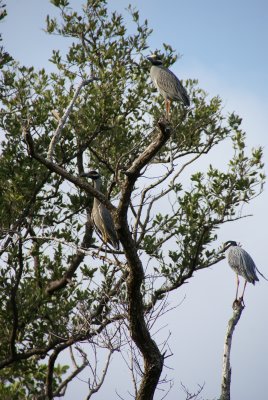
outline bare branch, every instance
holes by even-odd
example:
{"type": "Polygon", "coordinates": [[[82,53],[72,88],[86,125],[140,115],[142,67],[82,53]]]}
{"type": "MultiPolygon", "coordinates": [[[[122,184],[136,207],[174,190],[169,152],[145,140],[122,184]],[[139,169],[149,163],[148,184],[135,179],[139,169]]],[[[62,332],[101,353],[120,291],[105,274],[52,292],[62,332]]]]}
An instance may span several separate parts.
{"type": "Polygon", "coordinates": [[[47,160],[52,161],[55,148],[56,145],[59,140],[61,134],[65,124],[74,106],[76,100],[79,95],[80,92],[83,87],[96,80],[99,78],[93,77],[92,78],[83,80],[81,82],[77,88],[72,99],[70,103],[66,109],[64,114],[62,118],[59,119],[59,122],[56,131],[55,131],[51,140],[47,154],[47,160]]]}
{"type": "Polygon", "coordinates": [[[220,400],[230,400],[231,373],[230,357],[232,341],[234,330],[241,316],[242,312],[244,308],[243,300],[236,300],[233,304],[233,315],[230,320],[229,320],[225,337],[224,345],[223,362],[222,372],[221,395],[220,400]]]}
{"type": "Polygon", "coordinates": [[[134,161],[129,169],[124,173],[128,176],[133,176],[137,179],[141,170],[148,164],[170,137],[171,133],[171,128],[168,124],[166,120],[160,120],[158,123],[158,129],[156,128],[153,133],[155,136],[152,141],[147,147],[134,161]]]}
{"type": "Polygon", "coordinates": [[[60,352],[69,347],[72,343],[69,342],[69,340],[65,342],[58,345],[54,350],[52,354],[49,358],[48,365],[48,369],[46,381],[46,395],[49,400],[53,400],[53,378],[54,368],[55,362],[60,352]]]}
{"type": "MultiPolygon", "coordinates": [[[[173,169],[174,168],[170,169],[162,176],[155,182],[148,186],[142,191],[140,203],[136,216],[136,220],[133,230],[134,228],[134,237],[137,238],[137,230],[139,222],[140,222],[142,210],[145,202],[146,194],[150,191],[155,188],[167,179],[167,177],[171,175],[173,171],[173,169]]],[[[146,227],[147,222],[149,221],[150,211],[154,202],[156,201],[156,197],[154,197],[149,206],[147,211],[147,215],[144,222],[143,227],[146,227]]],[[[162,198],[162,193],[161,196],[162,198]]]]}
{"type": "Polygon", "coordinates": [[[198,389],[196,393],[190,393],[188,389],[189,388],[185,388],[187,387],[181,383],[181,385],[186,395],[186,400],[198,400],[198,397],[199,395],[202,391],[205,385],[205,383],[203,383],[203,385],[198,384],[198,389]]]}
{"type": "Polygon", "coordinates": [[[108,368],[110,364],[111,357],[114,351],[114,349],[110,349],[109,352],[105,365],[98,383],[96,383],[96,385],[90,389],[90,391],[86,399],[87,400],[89,400],[92,396],[95,393],[99,391],[99,390],[103,384],[105,378],[107,374],[108,368]]]}
{"type": "Polygon", "coordinates": [[[61,383],[53,394],[53,398],[55,397],[59,397],[64,396],[67,386],[79,373],[83,371],[88,364],[88,361],[86,360],[85,359],[81,366],[77,367],[65,380],[61,383]]]}
{"type": "Polygon", "coordinates": [[[46,166],[49,170],[56,173],[75,185],[89,194],[95,197],[102,203],[111,211],[115,211],[115,207],[111,203],[106,197],[105,195],[98,191],[94,189],[92,185],[88,184],[86,180],[79,177],[73,175],[68,172],[63,168],[57,164],[45,158],[41,155],[36,152],[35,149],[33,140],[29,130],[25,127],[23,127],[23,131],[24,137],[28,146],[28,150],[30,155],[42,164],[46,166]]]}

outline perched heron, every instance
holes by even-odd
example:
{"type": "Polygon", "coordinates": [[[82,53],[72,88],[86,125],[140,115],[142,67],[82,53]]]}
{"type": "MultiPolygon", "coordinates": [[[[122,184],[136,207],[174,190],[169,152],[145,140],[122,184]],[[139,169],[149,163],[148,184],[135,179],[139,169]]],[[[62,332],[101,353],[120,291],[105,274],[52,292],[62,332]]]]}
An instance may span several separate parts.
{"type": "Polygon", "coordinates": [[[165,99],[166,111],[166,117],[169,118],[171,100],[180,101],[186,106],[190,105],[189,97],[185,89],[182,85],[180,81],[173,72],[166,68],[162,64],[162,60],[155,54],[153,54],[147,58],[152,64],[150,71],[151,78],[155,86],[160,93],[165,99]]]}
{"type": "Polygon", "coordinates": [[[243,300],[245,289],[248,281],[254,285],[256,281],[259,281],[257,274],[257,272],[265,279],[267,280],[257,268],[253,260],[249,254],[234,241],[227,241],[224,245],[223,251],[229,250],[227,255],[229,264],[231,268],[235,271],[237,278],[236,300],[238,299],[239,279],[239,275],[243,277],[245,280],[244,286],[241,298],[243,300]]]}
{"type": "MultiPolygon", "coordinates": [[[[92,212],[91,216],[95,227],[105,243],[110,243],[115,249],[119,249],[119,242],[114,225],[112,217],[109,211],[98,199],[94,197],[92,212]]],[[[101,178],[100,174],[96,171],[92,170],[92,171],[87,172],[80,175],[82,177],[87,177],[92,179],[94,183],[94,188],[99,191],[101,191],[101,178]]]]}

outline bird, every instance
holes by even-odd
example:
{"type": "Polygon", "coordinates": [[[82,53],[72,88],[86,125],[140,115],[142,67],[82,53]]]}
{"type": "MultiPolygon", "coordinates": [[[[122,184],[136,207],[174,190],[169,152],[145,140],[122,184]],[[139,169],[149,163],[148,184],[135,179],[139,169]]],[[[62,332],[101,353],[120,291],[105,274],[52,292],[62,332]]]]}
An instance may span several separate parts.
{"type": "Polygon", "coordinates": [[[164,67],[161,59],[157,54],[153,54],[147,57],[147,58],[152,64],[150,71],[150,75],[153,82],[155,86],[160,93],[165,99],[166,111],[166,118],[169,119],[169,118],[171,100],[180,101],[186,106],[190,106],[190,100],[188,95],[185,89],[179,80],[174,73],[167,68],[164,67]]]}
{"type": "Polygon", "coordinates": [[[254,286],[256,281],[260,281],[257,275],[257,272],[265,279],[267,280],[263,274],[258,270],[253,260],[249,254],[239,245],[238,245],[236,241],[228,240],[230,241],[225,242],[223,246],[223,251],[228,251],[227,255],[228,263],[233,270],[235,271],[237,279],[236,297],[235,301],[238,301],[239,279],[239,275],[243,277],[245,280],[243,291],[241,296],[240,301],[243,301],[243,299],[247,283],[252,283],[254,286]]]}
{"type": "MultiPolygon", "coordinates": [[[[100,235],[105,244],[107,244],[107,242],[112,245],[115,249],[119,250],[119,241],[117,235],[112,217],[110,212],[95,196],[94,198],[92,210],[91,217],[93,221],[95,228],[100,235]]],[[[81,177],[91,178],[94,183],[93,187],[101,193],[101,176],[96,170],[91,170],[91,171],[80,174],[81,177]]]]}

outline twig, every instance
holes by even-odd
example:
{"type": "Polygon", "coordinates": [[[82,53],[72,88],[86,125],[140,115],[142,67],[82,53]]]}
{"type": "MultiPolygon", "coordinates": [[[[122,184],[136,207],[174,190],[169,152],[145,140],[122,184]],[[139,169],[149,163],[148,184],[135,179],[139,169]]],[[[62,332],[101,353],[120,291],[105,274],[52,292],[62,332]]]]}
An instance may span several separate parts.
{"type": "Polygon", "coordinates": [[[51,161],[44,157],[35,150],[34,142],[29,129],[23,125],[23,134],[28,147],[29,155],[45,166],[51,171],[59,175],[65,179],[72,183],[89,194],[95,197],[108,208],[109,211],[114,212],[116,208],[114,207],[104,194],[96,190],[92,185],[88,184],[85,180],[80,177],[73,175],[59,165],[51,161]]]}
{"type": "Polygon", "coordinates": [[[198,398],[197,398],[204,388],[205,384],[204,382],[203,385],[198,384],[198,389],[196,393],[190,393],[188,389],[185,385],[181,383],[182,388],[184,391],[186,395],[186,400],[198,400],[198,398]]]}
{"type": "Polygon", "coordinates": [[[83,371],[88,364],[88,362],[89,361],[85,360],[82,365],[76,368],[63,382],[59,385],[57,389],[53,394],[53,398],[56,397],[60,397],[64,396],[68,385],[73,379],[75,377],[82,371],[83,371]]]}
{"type": "Polygon", "coordinates": [[[89,400],[93,394],[94,394],[99,391],[99,390],[103,384],[105,378],[107,374],[108,368],[110,364],[111,357],[113,353],[114,350],[112,349],[110,349],[106,362],[104,368],[102,372],[101,378],[100,378],[98,383],[96,382],[95,386],[94,386],[91,388],[89,393],[86,399],[87,400],[89,400]]]}

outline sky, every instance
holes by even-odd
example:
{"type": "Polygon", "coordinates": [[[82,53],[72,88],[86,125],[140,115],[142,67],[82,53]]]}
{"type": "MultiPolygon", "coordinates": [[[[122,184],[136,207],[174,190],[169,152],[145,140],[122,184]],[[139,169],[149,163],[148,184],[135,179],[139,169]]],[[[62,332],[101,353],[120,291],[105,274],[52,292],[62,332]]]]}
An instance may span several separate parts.
{"type": "MultiPolygon", "coordinates": [[[[243,128],[247,133],[248,149],[261,145],[264,149],[264,161],[267,160],[268,134],[268,53],[267,49],[268,31],[268,2],[264,0],[227,0],[223,1],[211,0],[138,0],[130,2],[140,10],[141,19],[147,18],[153,31],[150,41],[151,49],[159,48],[162,42],[171,44],[182,56],[171,69],[182,79],[197,78],[201,87],[211,96],[218,95],[223,99],[224,113],[235,111],[243,118],[243,128]]],[[[162,335],[171,334],[169,344],[173,354],[167,361],[168,368],[165,372],[174,380],[174,385],[167,397],[168,400],[184,400],[185,396],[180,387],[181,382],[192,391],[196,390],[198,384],[206,383],[202,395],[204,399],[216,399],[220,392],[221,370],[224,337],[228,320],[233,312],[231,307],[235,292],[235,276],[224,260],[212,268],[198,273],[178,291],[169,297],[170,305],[181,304],[164,317],[162,335]]],[[[245,298],[246,307],[234,334],[231,358],[232,370],[232,400],[267,400],[268,386],[267,376],[268,366],[268,315],[267,311],[268,283],[262,279],[254,286],[248,285],[245,298]]],[[[46,35],[43,30],[47,13],[55,15],[55,8],[47,0],[7,0],[8,17],[1,25],[5,49],[23,64],[49,68],[48,60],[52,50],[66,46],[66,42],[58,37],[46,35]]],[[[266,187],[264,193],[253,201],[244,211],[254,216],[225,226],[219,231],[219,243],[232,239],[240,242],[251,255],[264,275],[268,276],[267,256],[265,250],[267,243],[267,211],[268,197],[266,187]]],[[[94,399],[116,399],[115,385],[118,381],[118,360],[114,359],[108,379],[101,391],[94,399]]],[[[122,396],[127,396],[129,378],[123,364],[120,368],[120,386],[116,388],[122,396]]],[[[70,400],[80,393],[86,393],[86,385],[77,380],[67,391],[65,399],[70,400]]],[[[130,3],[126,0],[109,0],[109,6],[120,11],[130,3]]],[[[217,163],[224,163],[230,154],[217,153],[217,163]]],[[[155,398],[160,399],[162,394],[157,393],[155,398]]],[[[72,2],[79,6],[81,0],[72,2]]]]}

